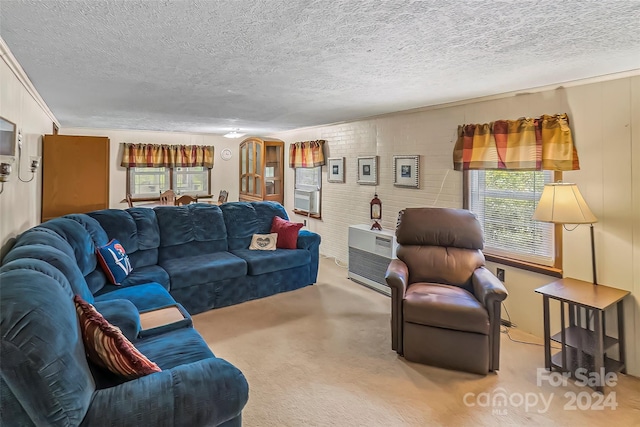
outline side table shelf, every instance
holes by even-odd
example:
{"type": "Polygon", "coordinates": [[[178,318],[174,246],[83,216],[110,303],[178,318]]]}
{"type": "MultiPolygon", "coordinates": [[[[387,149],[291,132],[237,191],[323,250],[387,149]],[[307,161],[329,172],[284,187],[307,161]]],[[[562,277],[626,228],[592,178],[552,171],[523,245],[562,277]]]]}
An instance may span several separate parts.
{"type": "MultiPolygon", "coordinates": [[[[577,369],[582,368],[599,376],[603,368],[607,372],[625,372],[625,349],[623,300],[630,292],[601,285],[596,285],[576,279],[566,278],[550,283],[534,291],[543,295],[544,325],[545,367],[549,370],[554,369],[574,375],[577,369]],[[560,301],[561,330],[551,337],[550,330],[549,299],[560,301]],[[615,305],[617,310],[617,320],[618,338],[606,336],[605,311],[615,305]],[[552,355],[551,342],[558,342],[561,347],[560,351],[552,355]],[[612,349],[617,345],[618,360],[609,357],[612,349]],[[568,311],[568,326],[565,317],[565,311],[568,311]]],[[[601,381],[594,389],[601,392],[604,388],[601,381]]]]}
{"type": "MultiPolygon", "coordinates": [[[[593,356],[593,349],[595,349],[597,338],[594,331],[578,326],[574,325],[565,328],[565,344],[573,348],[583,348],[584,352],[593,356]]],[[[618,339],[612,337],[604,334],[604,341],[603,345],[605,352],[613,346],[618,344],[618,339]]],[[[562,343],[562,333],[558,331],[558,333],[550,337],[550,339],[558,343],[562,343]]]]}

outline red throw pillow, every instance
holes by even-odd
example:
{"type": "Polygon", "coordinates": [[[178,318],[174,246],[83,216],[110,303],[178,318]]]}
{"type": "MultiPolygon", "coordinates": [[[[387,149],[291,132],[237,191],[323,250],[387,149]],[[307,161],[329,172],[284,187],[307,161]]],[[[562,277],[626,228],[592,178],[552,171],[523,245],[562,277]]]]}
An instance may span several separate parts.
{"type": "Polygon", "coordinates": [[[276,216],[275,215],[272,222],[271,233],[277,233],[278,235],[276,246],[277,248],[288,249],[296,249],[297,245],[298,231],[303,227],[304,223],[293,223],[276,216]]]}

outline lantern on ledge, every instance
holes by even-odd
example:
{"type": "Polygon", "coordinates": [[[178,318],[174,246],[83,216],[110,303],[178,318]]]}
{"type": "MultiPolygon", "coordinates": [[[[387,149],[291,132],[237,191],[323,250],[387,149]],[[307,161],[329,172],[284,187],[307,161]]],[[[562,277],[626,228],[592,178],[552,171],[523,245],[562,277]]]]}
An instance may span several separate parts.
{"type": "Polygon", "coordinates": [[[378,197],[376,192],[373,198],[370,203],[370,217],[374,221],[371,227],[371,230],[382,230],[381,226],[377,221],[381,219],[382,213],[382,204],[380,199],[378,197]]]}

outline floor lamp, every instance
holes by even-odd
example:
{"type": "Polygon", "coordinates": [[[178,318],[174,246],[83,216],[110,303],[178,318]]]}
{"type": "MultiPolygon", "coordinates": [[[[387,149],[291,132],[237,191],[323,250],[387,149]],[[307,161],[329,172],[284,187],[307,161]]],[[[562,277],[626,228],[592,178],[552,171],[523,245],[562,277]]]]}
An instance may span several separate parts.
{"type": "Polygon", "coordinates": [[[548,222],[556,224],[562,224],[567,231],[572,231],[580,224],[590,224],[591,249],[592,259],[593,284],[597,286],[596,265],[593,224],[598,220],[589,208],[581,194],[576,184],[570,183],[557,182],[553,183],[545,184],[541,197],[532,218],[537,221],[548,222]],[[565,224],[576,224],[575,228],[567,229],[565,224]]]}

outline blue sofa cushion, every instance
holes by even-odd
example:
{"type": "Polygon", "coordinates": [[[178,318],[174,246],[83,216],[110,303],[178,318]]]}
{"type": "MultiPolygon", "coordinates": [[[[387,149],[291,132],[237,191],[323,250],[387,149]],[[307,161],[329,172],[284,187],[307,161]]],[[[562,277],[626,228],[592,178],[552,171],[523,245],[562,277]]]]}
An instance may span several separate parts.
{"type": "Polygon", "coordinates": [[[213,358],[214,355],[200,335],[194,328],[181,328],[162,334],[139,339],[136,343],[136,347],[163,370],[209,358],[213,358]]]}
{"type": "Polygon", "coordinates": [[[260,222],[258,220],[258,215],[253,205],[248,202],[223,203],[220,207],[224,215],[224,220],[226,227],[229,250],[240,249],[244,249],[249,248],[253,234],[265,234],[270,233],[270,228],[265,230],[261,233],[259,231],[260,222]]]}
{"type": "Polygon", "coordinates": [[[217,206],[199,203],[182,206],[162,206],[154,209],[160,229],[160,248],[159,259],[160,263],[171,258],[191,256],[197,254],[218,252],[227,250],[227,239],[226,230],[222,213],[217,206]],[[189,246],[195,246],[191,250],[189,246]]]}
{"type": "Polygon", "coordinates": [[[110,238],[114,238],[120,241],[129,257],[133,268],[158,264],[158,254],[157,249],[160,243],[160,235],[158,225],[155,214],[152,209],[144,208],[132,208],[125,211],[117,209],[108,209],[91,212],[87,214],[98,221],[110,238]]]}
{"type": "Polygon", "coordinates": [[[126,299],[132,302],[139,311],[144,311],[176,304],[176,302],[166,289],[159,284],[155,283],[149,283],[143,285],[131,286],[124,288],[120,288],[114,291],[103,293],[95,296],[95,302],[108,301],[116,299],[126,299]]]}
{"type": "Polygon", "coordinates": [[[109,241],[109,237],[98,221],[91,217],[85,214],[71,214],[63,216],[63,218],[71,219],[77,222],[88,232],[92,239],[96,247],[104,245],[109,241]]]}
{"type": "Polygon", "coordinates": [[[0,312],[2,316],[0,350],[0,364],[2,371],[2,379],[19,399],[21,405],[32,418],[32,424],[24,420],[11,420],[16,425],[38,425],[57,426],[80,425],[90,405],[95,388],[83,346],[74,305],[69,295],[70,288],[64,289],[57,280],[40,272],[24,269],[0,273],[0,312]]]}
{"type": "Polygon", "coordinates": [[[88,286],[74,259],[54,247],[40,244],[34,245],[27,245],[12,249],[5,257],[4,261],[5,265],[13,261],[26,260],[32,261],[39,260],[47,263],[59,271],[69,283],[73,291],[73,294],[79,294],[86,300],[91,303],[93,302],[93,295],[88,286]]]}
{"type": "Polygon", "coordinates": [[[139,250],[145,250],[158,248],[160,245],[160,234],[159,227],[155,212],[151,209],[147,208],[137,208],[133,207],[126,210],[134,220],[136,224],[139,250]]]}
{"type": "Polygon", "coordinates": [[[118,209],[106,209],[88,213],[88,215],[98,221],[110,239],[117,239],[123,246],[128,254],[139,250],[136,223],[133,217],[126,211],[118,209]]]}
{"type": "Polygon", "coordinates": [[[73,260],[75,261],[75,255],[73,249],[68,242],[55,232],[50,229],[39,227],[35,227],[28,230],[17,237],[16,242],[12,249],[22,246],[34,244],[39,244],[51,246],[61,251],[67,255],[73,260]]]}
{"type": "Polygon", "coordinates": [[[121,284],[126,278],[132,270],[131,264],[124,248],[117,239],[113,239],[107,244],[97,248],[97,253],[99,262],[110,283],[115,284],[121,284]]]}
{"type": "Polygon", "coordinates": [[[274,251],[258,251],[247,249],[238,249],[232,251],[233,254],[245,260],[247,264],[248,274],[253,276],[310,264],[311,259],[309,251],[300,249],[277,249],[274,251]]]}
{"type": "Polygon", "coordinates": [[[127,251],[131,264],[134,269],[138,269],[142,267],[152,266],[157,265],[158,261],[158,247],[153,249],[143,250],[139,250],[135,252],[131,253],[127,251]]]}
{"type": "Polygon", "coordinates": [[[263,202],[253,202],[251,203],[256,212],[257,218],[257,234],[266,234],[270,233],[274,216],[278,216],[287,221],[289,218],[285,209],[282,205],[276,202],[268,201],[263,202]]]}
{"type": "Polygon", "coordinates": [[[247,274],[247,265],[245,261],[227,252],[218,252],[210,254],[205,254],[184,258],[175,258],[164,261],[160,264],[169,274],[171,281],[171,290],[207,283],[215,281],[243,276],[247,274]]]}
{"type": "Polygon", "coordinates": [[[170,279],[168,273],[160,265],[153,265],[149,266],[141,267],[132,271],[121,284],[123,287],[128,286],[133,286],[153,282],[160,284],[167,289],[169,289],[170,279]]]}
{"type": "Polygon", "coordinates": [[[89,233],[80,223],[69,218],[54,218],[40,225],[40,227],[50,229],[58,234],[68,242],[73,249],[76,261],[80,270],[85,277],[96,269],[97,261],[95,252],[96,246],[92,237],[89,233]]]}

